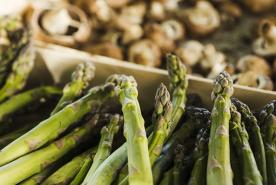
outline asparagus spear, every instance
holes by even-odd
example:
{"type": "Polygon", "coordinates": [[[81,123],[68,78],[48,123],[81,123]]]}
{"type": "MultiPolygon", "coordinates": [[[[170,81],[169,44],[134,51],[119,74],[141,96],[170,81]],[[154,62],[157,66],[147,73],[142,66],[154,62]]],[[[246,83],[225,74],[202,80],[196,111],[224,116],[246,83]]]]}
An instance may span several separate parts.
{"type": "Polygon", "coordinates": [[[238,155],[238,159],[242,164],[243,182],[244,184],[261,185],[262,183],[262,178],[258,169],[257,166],[253,153],[249,145],[247,132],[244,127],[243,123],[241,123],[241,116],[239,112],[237,112],[236,108],[233,104],[231,107],[231,113],[230,130],[231,142],[232,142],[236,152],[238,155]]]}
{"type": "Polygon", "coordinates": [[[67,105],[71,103],[77,98],[81,95],[82,95],[84,90],[89,86],[91,80],[94,78],[95,70],[94,66],[90,63],[86,62],[79,64],[76,69],[72,74],[71,78],[71,82],[70,82],[64,87],[63,91],[63,95],[54,109],[51,114],[52,115],[56,113],[62,109],[67,105]]]}
{"type": "Polygon", "coordinates": [[[214,101],[214,105],[212,110],[211,121],[211,131],[209,143],[208,167],[207,174],[207,185],[232,185],[232,174],[230,162],[229,130],[230,110],[231,102],[230,98],[233,93],[233,83],[231,79],[229,74],[225,72],[221,72],[216,78],[214,84],[212,95],[212,100],[214,101]]]}
{"type": "MultiPolygon", "coordinates": [[[[36,185],[40,184],[47,178],[61,167],[65,164],[69,157],[72,158],[71,154],[70,153],[63,157],[57,161],[53,163],[41,171],[41,172],[34,175],[20,183],[20,185],[36,185]]],[[[96,151],[94,147],[91,151],[90,156],[91,157],[86,158],[83,162],[84,166],[89,160],[91,166],[92,161],[96,151]]],[[[75,177],[74,179],[77,178],[77,175],[82,172],[81,171],[83,168],[83,166],[75,177]]],[[[86,174],[88,170],[87,170],[85,174],[86,174]]],[[[82,182],[78,183],[79,184],[82,182]]]]}
{"type": "Polygon", "coordinates": [[[32,123],[25,125],[25,126],[14,131],[8,133],[0,137],[0,148],[2,148],[6,146],[10,143],[24,134],[30,130],[38,124],[36,123],[32,123]]]}
{"type": "Polygon", "coordinates": [[[28,32],[24,27],[22,23],[22,21],[21,16],[0,16],[0,62],[1,60],[0,67],[0,84],[1,86],[4,82],[10,70],[12,64],[19,52],[29,41],[30,34],[28,32]]]}
{"type": "Polygon", "coordinates": [[[77,156],[71,160],[71,161],[64,165],[51,175],[44,181],[43,181],[42,185],[51,185],[68,184],[72,181],[79,171],[84,163],[85,160],[90,158],[91,156],[91,150],[89,150],[77,156]]]}
{"type": "Polygon", "coordinates": [[[264,144],[265,148],[266,158],[267,175],[268,185],[272,185],[276,184],[276,99],[265,106],[261,112],[259,116],[260,123],[264,144]]]}
{"type": "Polygon", "coordinates": [[[170,129],[168,137],[169,136],[173,133],[173,132],[181,118],[185,110],[186,94],[187,89],[188,85],[188,81],[186,73],[187,72],[186,68],[180,60],[179,58],[174,55],[170,54],[168,55],[167,56],[167,70],[168,70],[171,89],[172,95],[172,101],[173,107],[172,118],[169,124],[170,129]]]}
{"type": "Polygon", "coordinates": [[[90,181],[90,184],[84,183],[81,184],[83,185],[109,185],[113,182],[117,175],[119,169],[126,163],[127,159],[127,143],[125,143],[115,151],[98,167],[93,176],[92,181],[90,181]]]}
{"type": "Polygon", "coordinates": [[[164,173],[164,175],[160,183],[160,185],[172,185],[173,183],[173,174],[172,174],[173,172],[173,168],[170,169],[164,173]]]}
{"type": "Polygon", "coordinates": [[[41,172],[34,175],[28,178],[20,183],[18,184],[21,185],[36,185],[40,184],[48,177],[54,172],[61,166],[62,166],[61,161],[64,161],[61,159],[57,161],[47,167],[41,171],[41,172]]]}
{"type": "Polygon", "coordinates": [[[69,126],[78,121],[82,119],[82,117],[93,110],[96,110],[111,97],[114,95],[114,88],[113,84],[108,83],[103,86],[98,86],[91,89],[88,94],[77,101],[67,106],[56,114],[38,124],[36,127],[11,143],[0,151],[0,165],[3,165],[25,154],[35,150],[39,148],[48,142],[53,140],[66,130],[69,126]]]}
{"type": "Polygon", "coordinates": [[[13,64],[11,73],[8,76],[3,86],[0,90],[0,102],[10,97],[22,89],[25,85],[29,75],[33,67],[34,63],[34,52],[32,47],[30,43],[29,45],[25,47],[21,50],[17,59],[13,64]]]}
{"type": "MultiPolygon", "coordinates": [[[[166,147],[166,151],[157,159],[154,165],[152,170],[153,172],[154,184],[158,184],[159,183],[163,173],[167,170],[173,165],[174,153],[174,149],[180,142],[177,140],[174,141],[177,143],[171,144],[170,143],[165,145],[170,145],[166,147]]],[[[186,152],[191,149],[194,144],[193,140],[186,140],[184,147],[185,151],[186,152]]],[[[173,138],[175,134],[174,134],[171,139],[175,139],[173,138]]]]}
{"type": "Polygon", "coordinates": [[[186,148],[191,148],[191,146],[188,146],[194,143],[190,142],[186,142],[199,128],[208,126],[208,124],[210,117],[210,112],[207,110],[203,108],[189,107],[187,107],[187,112],[186,112],[189,118],[182,126],[179,130],[176,131],[163,147],[162,154],[158,159],[153,166],[153,172],[154,184],[157,184],[160,180],[162,174],[166,171],[168,166],[172,163],[173,157],[173,152],[172,152],[176,145],[180,143],[183,144],[185,143],[186,148]]]}
{"type": "MultiPolygon", "coordinates": [[[[158,89],[157,90],[155,97],[155,108],[152,117],[152,122],[154,126],[154,130],[153,131],[149,137],[149,154],[151,165],[152,166],[161,153],[162,149],[164,143],[167,138],[169,131],[169,126],[168,124],[171,118],[172,109],[172,105],[170,99],[170,95],[165,85],[161,83],[158,89]]],[[[121,171],[118,178],[119,185],[123,185],[127,184],[128,178],[128,173],[127,166],[125,166],[121,171]]]]}
{"type": "Polygon", "coordinates": [[[78,173],[74,178],[70,184],[71,185],[80,185],[82,183],[86,176],[91,166],[93,161],[92,158],[94,158],[96,152],[95,150],[95,153],[92,154],[90,158],[85,159],[81,168],[78,173]]]}
{"type": "Polygon", "coordinates": [[[165,85],[161,83],[161,84],[157,91],[155,98],[155,107],[154,112],[152,118],[152,124],[153,122],[155,128],[153,132],[153,134],[149,143],[149,152],[151,164],[152,166],[156,160],[159,156],[162,150],[163,146],[164,143],[167,138],[169,131],[169,129],[168,124],[171,118],[172,109],[172,105],[170,99],[170,95],[165,85]]]}
{"type": "Polygon", "coordinates": [[[178,144],[175,149],[174,152],[174,165],[172,169],[173,183],[173,185],[179,185],[183,184],[182,172],[183,168],[183,162],[185,149],[182,144],[178,144]]]}
{"type": "Polygon", "coordinates": [[[230,154],[231,166],[233,173],[233,184],[236,185],[243,185],[243,178],[241,165],[239,161],[238,162],[238,157],[234,149],[234,147],[232,143],[230,143],[230,154]]]}
{"type": "Polygon", "coordinates": [[[93,163],[86,177],[83,182],[85,184],[91,184],[89,183],[93,181],[93,176],[96,170],[103,161],[109,156],[111,152],[114,135],[118,132],[119,128],[120,115],[112,115],[110,119],[110,124],[109,122],[108,126],[102,128],[101,133],[101,138],[97,152],[94,158],[93,163]]]}
{"type": "Polygon", "coordinates": [[[209,129],[201,129],[197,137],[197,141],[196,146],[194,151],[196,155],[196,160],[192,171],[191,176],[189,180],[188,185],[205,185],[206,183],[206,172],[207,168],[208,150],[208,145],[209,129]]]}
{"type": "Polygon", "coordinates": [[[188,120],[182,125],[180,129],[175,132],[175,133],[171,138],[166,144],[163,148],[163,153],[164,153],[170,148],[175,146],[175,144],[180,143],[184,144],[183,143],[201,128],[204,127],[208,127],[210,118],[210,112],[207,110],[203,108],[199,108],[191,106],[192,107],[187,107],[187,111],[186,113],[188,117],[188,120]]]}
{"type": "Polygon", "coordinates": [[[45,168],[62,157],[67,153],[77,146],[91,135],[93,128],[96,124],[98,120],[98,115],[94,116],[94,117],[92,122],[87,122],[84,126],[76,128],[75,130],[67,135],[47,146],[24,156],[15,160],[8,164],[4,166],[0,167],[0,175],[1,183],[8,185],[16,184],[29,177],[35,174],[41,172],[45,168]]]}
{"type": "Polygon", "coordinates": [[[23,92],[14,96],[10,99],[0,104],[0,122],[7,116],[15,112],[32,103],[35,101],[55,95],[59,95],[61,94],[61,90],[58,88],[51,86],[43,86],[41,87],[40,87],[23,92]]]}
{"type": "Polygon", "coordinates": [[[148,147],[148,142],[144,125],[144,120],[141,114],[139,103],[137,99],[138,94],[136,80],[132,77],[121,75],[113,75],[107,80],[114,83],[118,86],[117,87],[119,98],[119,100],[122,105],[122,109],[124,117],[124,132],[127,142],[128,163],[129,179],[129,185],[142,185],[144,184],[149,185],[153,184],[152,177],[151,167],[150,163],[148,147]]]}
{"type": "Polygon", "coordinates": [[[244,122],[247,132],[248,130],[250,146],[253,152],[259,170],[262,176],[264,185],[267,185],[267,178],[266,165],[266,161],[264,145],[261,134],[260,129],[258,125],[256,117],[253,115],[248,106],[237,99],[236,98],[232,98],[232,102],[240,113],[242,117],[242,121],[244,122]]]}

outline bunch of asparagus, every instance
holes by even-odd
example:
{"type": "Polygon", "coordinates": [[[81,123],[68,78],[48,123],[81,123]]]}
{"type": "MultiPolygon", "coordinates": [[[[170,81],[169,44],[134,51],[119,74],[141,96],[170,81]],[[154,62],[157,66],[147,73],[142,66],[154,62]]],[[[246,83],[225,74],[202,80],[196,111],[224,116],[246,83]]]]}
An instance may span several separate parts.
{"type": "MultiPolygon", "coordinates": [[[[13,185],[17,184],[26,185],[40,184],[45,185],[65,184],[76,185],[122,185],[126,184],[135,185],[217,185],[241,185],[245,184],[260,185],[276,185],[276,101],[268,103],[260,112],[252,113],[248,106],[237,99],[231,98],[233,94],[233,83],[229,75],[225,72],[220,73],[215,80],[211,97],[214,103],[212,111],[202,108],[197,101],[188,101],[187,91],[188,83],[185,65],[173,54],[167,54],[167,66],[170,85],[169,91],[162,82],[156,91],[151,120],[146,117],[147,113],[142,112],[139,104],[137,84],[133,77],[119,74],[110,75],[104,84],[91,87],[91,83],[96,69],[89,63],[80,63],[72,74],[71,80],[62,88],[55,86],[42,86],[31,89],[25,85],[33,65],[33,56],[29,44],[20,49],[19,55],[11,61],[12,65],[11,70],[6,70],[0,92],[0,184],[7,185],[13,185]]],[[[2,61],[7,57],[1,52],[2,61]]]]}

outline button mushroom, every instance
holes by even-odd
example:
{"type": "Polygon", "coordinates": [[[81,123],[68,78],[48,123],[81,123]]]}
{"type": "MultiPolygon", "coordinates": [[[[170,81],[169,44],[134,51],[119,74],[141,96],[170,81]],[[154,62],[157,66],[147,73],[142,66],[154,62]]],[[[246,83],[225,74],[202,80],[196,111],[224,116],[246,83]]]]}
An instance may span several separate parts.
{"type": "Polygon", "coordinates": [[[165,31],[162,27],[161,24],[155,23],[148,23],[147,25],[146,23],[144,30],[145,30],[145,34],[146,38],[147,38],[153,41],[161,50],[163,54],[166,54],[167,52],[171,52],[174,48],[175,47],[174,40],[168,37],[167,33],[165,31]]]}
{"type": "Polygon", "coordinates": [[[104,43],[99,43],[91,45],[88,46],[84,48],[84,51],[88,52],[92,54],[99,55],[107,56],[108,57],[115,58],[119,60],[123,60],[123,53],[121,48],[114,44],[110,42],[102,42],[104,43]]]}
{"type": "Polygon", "coordinates": [[[218,51],[216,51],[216,48],[211,44],[207,44],[204,48],[202,54],[202,56],[199,62],[199,63],[201,67],[204,71],[209,71],[208,76],[208,78],[213,78],[226,68],[227,64],[226,63],[226,59],[224,54],[218,51]]]}
{"type": "Polygon", "coordinates": [[[187,11],[185,19],[186,24],[191,33],[200,36],[205,36],[215,31],[220,25],[220,17],[218,12],[209,1],[198,1],[194,7],[188,10],[187,11]]]}
{"type": "Polygon", "coordinates": [[[192,66],[196,65],[202,56],[202,52],[204,48],[204,46],[199,42],[195,40],[191,40],[180,44],[180,46],[176,48],[175,52],[181,59],[185,64],[192,67],[192,66]]]}
{"type": "Polygon", "coordinates": [[[271,74],[271,70],[269,65],[266,61],[266,60],[260,57],[253,55],[246,55],[238,60],[236,67],[240,72],[244,72],[251,71],[256,72],[254,73],[268,76],[272,75],[271,74]]]}
{"type": "Polygon", "coordinates": [[[132,62],[139,64],[142,64],[146,66],[155,67],[156,67],[160,66],[161,62],[160,56],[161,58],[161,53],[159,47],[152,41],[148,39],[143,39],[132,44],[129,49],[128,54],[128,59],[131,63],[132,62]]]}
{"type": "Polygon", "coordinates": [[[106,0],[107,4],[112,8],[120,8],[124,6],[131,1],[129,0],[106,0]]]}
{"type": "Polygon", "coordinates": [[[62,5],[62,6],[42,8],[42,9],[35,11],[33,18],[32,24],[34,32],[34,37],[37,39],[49,42],[51,42],[67,46],[74,46],[77,44],[86,42],[89,39],[91,30],[90,25],[88,19],[82,10],[75,6],[69,5],[62,5]]]}
{"type": "Polygon", "coordinates": [[[87,7],[91,15],[96,17],[99,21],[105,23],[111,21],[114,15],[115,14],[113,10],[106,1],[100,0],[94,0],[92,1],[86,1],[87,7]]]}
{"type": "Polygon", "coordinates": [[[115,28],[116,28],[123,31],[123,34],[122,41],[124,44],[128,44],[133,41],[140,39],[143,35],[143,30],[140,24],[141,24],[145,15],[146,10],[146,6],[144,2],[139,2],[122,8],[121,13],[114,18],[114,22],[113,23],[115,28]]]}
{"type": "Polygon", "coordinates": [[[156,1],[152,1],[151,3],[150,1],[149,10],[147,14],[147,17],[153,20],[161,21],[165,19],[166,17],[166,12],[164,6],[161,2],[156,1]]]}
{"type": "Polygon", "coordinates": [[[125,25],[134,24],[141,24],[146,13],[146,6],[145,2],[139,2],[123,7],[122,8],[120,13],[116,19],[117,26],[122,28],[125,29],[124,24],[124,23],[128,23],[125,25]]]}
{"type": "Polygon", "coordinates": [[[264,75],[256,74],[256,73],[252,71],[247,71],[249,72],[241,73],[239,74],[234,76],[233,79],[234,83],[237,84],[246,86],[253,87],[266,90],[273,90],[273,83],[270,78],[264,75]]]}
{"type": "Polygon", "coordinates": [[[275,0],[242,0],[242,2],[247,8],[253,12],[257,13],[266,11],[272,8],[275,3],[276,3],[275,0]]]}
{"type": "MultiPolygon", "coordinates": [[[[241,9],[238,5],[233,2],[229,1],[221,2],[219,8],[221,17],[221,21],[226,24],[233,23],[235,23],[237,19],[241,18],[242,14],[242,10],[241,9]]],[[[231,28],[233,25],[234,24],[231,24],[231,28]]]]}
{"type": "Polygon", "coordinates": [[[261,23],[259,28],[260,36],[253,44],[253,51],[257,54],[263,56],[265,56],[276,55],[276,24],[269,20],[263,20],[261,23]]]}
{"type": "Polygon", "coordinates": [[[185,30],[184,27],[181,22],[180,22],[176,20],[171,19],[171,20],[164,21],[161,25],[162,28],[166,34],[168,38],[173,40],[176,41],[182,39],[184,39],[185,34],[185,30]]]}

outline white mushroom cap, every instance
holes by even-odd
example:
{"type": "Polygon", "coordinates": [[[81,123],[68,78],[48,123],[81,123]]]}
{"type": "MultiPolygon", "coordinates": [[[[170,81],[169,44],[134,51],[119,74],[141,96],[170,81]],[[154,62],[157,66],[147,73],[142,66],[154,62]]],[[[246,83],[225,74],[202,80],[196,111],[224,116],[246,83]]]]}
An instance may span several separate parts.
{"type": "Polygon", "coordinates": [[[253,51],[257,54],[263,56],[265,56],[276,55],[276,25],[272,22],[268,20],[264,20],[260,25],[260,36],[253,44],[253,51]]]}
{"type": "Polygon", "coordinates": [[[107,3],[106,1],[100,0],[94,0],[89,3],[89,8],[88,6],[90,13],[91,13],[96,16],[99,20],[103,22],[107,22],[111,20],[114,14],[113,10],[112,9],[107,3]]]}
{"type": "Polygon", "coordinates": [[[217,66],[217,64],[221,64],[225,63],[225,57],[223,53],[216,51],[216,49],[213,44],[208,44],[204,47],[203,52],[202,59],[200,60],[200,64],[203,69],[211,69],[215,66],[217,66]]]}
{"type": "Polygon", "coordinates": [[[146,66],[154,67],[158,67],[160,65],[161,61],[160,56],[161,58],[161,53],[159,48],[155,43],[148,39],[144,39],[136,42],[129,47],[128,55],[128,59],[131,63],[132,62],[139,64],[142,64],[146,66]]]}
{"type": "Polygon", "coordinates": [[[261,89],[269,90],[273,90],[273,84],[270,78],[264,75],[256,74],[256,73],[252,71],[248,71],[248,72],[241,73],[233,77],[234,83],[237,84],[246,86],[253,87],[261,89]]]}
{"type": "Polygon", "coordinates": [[[215,30],[220,26],[220,16],[217,10],[213,7],[211,3],[207,1],[198,1],[195,6],[195,7],[187,11],[186,21],[187,25],[187,27],[191,32],[201,36],[204,36],[208,34],[213,32],[215,30]]]}
{"type": "Polygon", "coordinates": [[[247,8],[253,12],[259,13],[257,12],[263,12],[268,10],[272,8],[275,3],[276,3],[275,0],[242,0],[242,2],[247,8]]]}
{"type": "Polygon", "coordinates": [[[169,39],[176,40],[183,39],[184,35],[185,35],[185,31],[184,27],[181,22],[174,20],[171,19],[171,20],[164,21],[161,25],[166,34],[169,39]]]}
{"type": "Polygon", "coordinates": [[[124,31],[122,39],[123,44],[127,44],[135,40],[136,40],[140,39],[143,35],[143,30],[140,25],[136,24],[132,24],[134,25],[130,25],[130,27],[124,31]]]}
{"type": "Polygon", "coordinates": [[[270,76],[271,74],[271,70],[269,65],[266,61],[266,60],[260,57],[253,55],[246,55],[239,59],[236,66],[237,69],[242,72],[253,71],[258,74],[260,74],[270,76]]]}
{"type": "Polygon", "coordinates": [[[150,8],[148,14],[148,15],[151,19],[158,20],[164,20],[166,16],[166,12],[164,7],[162,3],[157,1],[152,1],[150,4],[150,8]]]}
{"type": "Polygon", "coordinates": [[[202,56],[202,54],[204,47],[201,43],[195,40],[192,40],[185,42],[178,47],[175,52],[180,57],[183,62],[189,66],[193,66],[198,63],[202,56]]]}

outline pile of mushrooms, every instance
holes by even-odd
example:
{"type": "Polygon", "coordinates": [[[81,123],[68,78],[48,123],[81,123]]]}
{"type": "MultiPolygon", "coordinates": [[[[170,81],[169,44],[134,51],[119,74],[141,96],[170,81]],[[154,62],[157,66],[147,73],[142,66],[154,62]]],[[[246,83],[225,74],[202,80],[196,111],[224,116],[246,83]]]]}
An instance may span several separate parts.
{"type": "Polygon", "coordinates": [[[38,32],[37,36],[39,39],[64,45],[78,48],[93,54],[98,54],[151,67],[163,67],[164,56],[169,52],[176,53],[188,67],[190,73],[207,78],[213,78],[223,70],[227,70],[233,77],[236,84],[244,85],[262,89],[273,90],[274,87],[272,79],[276,78],[275,74],[276,68],[276,24],[276,0],[239,0],[241,1],[227,0],[222,1],[214,0],[141,0],[137,1],[131,0],[72,0],[68,1],[64,0],[63,6],[52,6],[39,11],[35,16],[37,24],[34,26],[38,32]],[[233,28],[243,17],[249,16],[260,16],[259,30],[255,25],[253,29],[247,31],[258,34],[251,34],[249,44],[244,44],[247,48],[251,46],[251,51],[238,56],[233,63],[233,57],[219,47],[208,38],[212,37],[218,33],[223,31],[224,27],[233,28]],[[264,16],[267,18],[261,18],[268,12],[272,12],[272,16],[264,16]]]}

